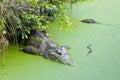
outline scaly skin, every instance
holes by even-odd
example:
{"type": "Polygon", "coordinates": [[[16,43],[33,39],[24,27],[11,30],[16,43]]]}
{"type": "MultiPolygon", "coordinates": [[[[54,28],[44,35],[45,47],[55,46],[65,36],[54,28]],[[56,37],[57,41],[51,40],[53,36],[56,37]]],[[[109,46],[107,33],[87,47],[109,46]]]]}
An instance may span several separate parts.
{"type": "Polygon", "coordinates": [[[58,45],[52,40],[43,33],[41,31],[37,31],[37,34],[35,33],[30,37],[29,41],[28,46],[27,46],[21,50],[23,51],[31,54],[40,55],[47,59],[50,59],[55,61],[60,62],[64,64],[70,65],[74,65],[75,63],[70,59],[69,54],[66,49],[69,49],[69,47],[65,46],[60,46],[58,45]],[[38,33],[40,35],[37,35],[38,33]],[[42,34],[42,38],[41,36],[42,34]]]}

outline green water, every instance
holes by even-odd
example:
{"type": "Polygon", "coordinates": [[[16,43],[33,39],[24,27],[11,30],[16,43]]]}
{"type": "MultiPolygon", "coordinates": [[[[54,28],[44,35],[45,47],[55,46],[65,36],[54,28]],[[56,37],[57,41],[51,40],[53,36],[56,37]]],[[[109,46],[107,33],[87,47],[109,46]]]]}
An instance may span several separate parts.
{"type": "Polygon", "coordinates": [[[57,28],[58,25],[54,24],[50,24],[51,28],[49,31],[52,35],[52,38],[56,40],[59,44],[63,45],[67,45],[71,47],[70,54],[71,56],[77,64],[76,66],[69,66],[58,63],[53,61],[47,60],[43,58],[40,56],[26,54],[22,52],[18,51],[16,46],[11,46],[4,62],[4,66],[0,66],[0,80],[120,80],[120,75],[119,77],[120,71],[120,57],[119,59],[120,53],[120,25],[119,21],[120,17],[119,15],[120,13],[119,6],[120,0],[97,0],[93,2],[87,2],[74,4],[72,9],[71,16],[70,14],[73,23],[70,27],[74,30],[72,32],[60,31],[57,28]],[[92,18],[99,22],[103,23],[101,24],[88,24],[80,23],[80,19],[81,20],[87,18],[92,18]],[[92,53],[90,53],[87,57],[89,50],[86,46],[91,45],[92,53]]]}

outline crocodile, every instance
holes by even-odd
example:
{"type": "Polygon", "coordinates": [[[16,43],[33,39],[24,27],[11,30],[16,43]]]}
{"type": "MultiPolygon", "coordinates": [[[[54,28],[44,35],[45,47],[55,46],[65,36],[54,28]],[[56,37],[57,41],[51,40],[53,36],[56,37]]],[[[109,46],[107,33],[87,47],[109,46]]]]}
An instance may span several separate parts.
{"type": "Polygon", "coordinates": [[[71,47],[65,46],[61,46],[57,44],[54,40],[50,39],[50,37],[48,36],[46,36],[46,32],[44,31],[35,30],[34,32],[30,37],[26,47],[22,48],[21,50],[27,53],[32,54],[38,55],[42,56],[47,59],[54,60],[54,61],[69,65],[75,65],[75,63],[70,57],[68,51],[70,48],[71,47]]]}
{"type": "Polygon", "coordinates": [[[98,22],[93,19],[83,19],[85,20],[81,20],[80,22],[85,23],[96,24],[100,24],[100,22],[98,22]]]}

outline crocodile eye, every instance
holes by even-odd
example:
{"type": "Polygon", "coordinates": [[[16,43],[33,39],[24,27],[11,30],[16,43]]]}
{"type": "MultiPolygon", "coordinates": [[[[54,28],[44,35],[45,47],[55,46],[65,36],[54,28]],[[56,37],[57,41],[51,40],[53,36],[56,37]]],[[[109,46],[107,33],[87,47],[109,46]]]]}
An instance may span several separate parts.
{"type": "Polygon", "coordinates": [[[62,55],[60,50],[56,50],[59,55],[62,55]]]}
{"type": "Polygon", "coordinates": [[[58,52],[59,55],[62,55],[61,52],[58,52]]]}

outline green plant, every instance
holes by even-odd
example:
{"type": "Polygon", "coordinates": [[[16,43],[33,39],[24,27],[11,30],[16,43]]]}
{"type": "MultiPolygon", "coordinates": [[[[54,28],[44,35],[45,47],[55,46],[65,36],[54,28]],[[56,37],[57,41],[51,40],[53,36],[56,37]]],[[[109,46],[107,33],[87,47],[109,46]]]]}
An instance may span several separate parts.
{"type": "Polygon", "coordinates": [[[9,40],[9,41],[13,42],[17,42],[18,39],[23,40],[28,38],[31,33],[32,30],[36,29],[45,30],[49,28],[48,24],[49,24],[55,21],[56,19],[58,22],[59,25],[60,23],[60,29],[69,29],[70,22],[68,16],[67,18],[67,13],[63,4],[63,0],[13,0],[12,2],[8,0],[3,0],[0,4],[0,34],[2,35],[6,35],[6,36],[9,40]]]}

